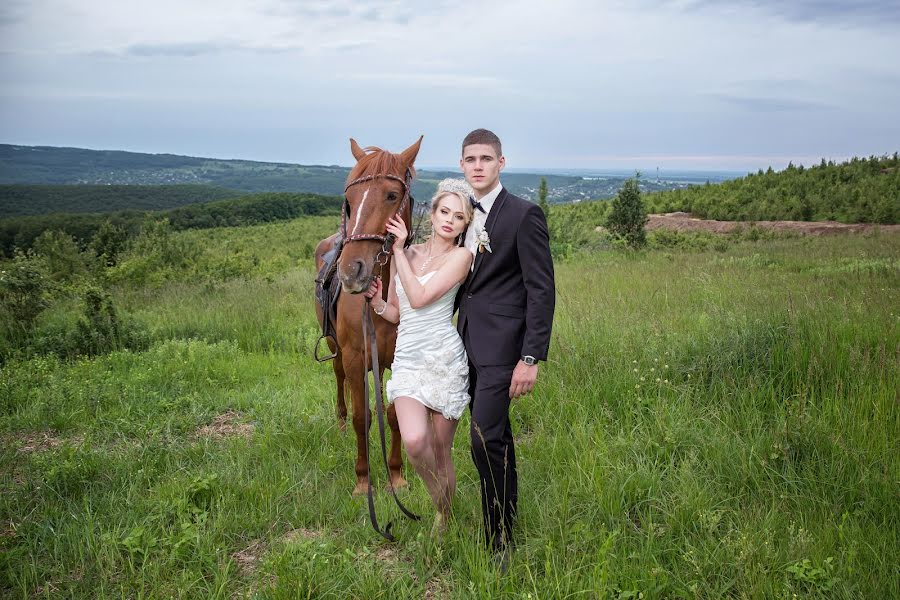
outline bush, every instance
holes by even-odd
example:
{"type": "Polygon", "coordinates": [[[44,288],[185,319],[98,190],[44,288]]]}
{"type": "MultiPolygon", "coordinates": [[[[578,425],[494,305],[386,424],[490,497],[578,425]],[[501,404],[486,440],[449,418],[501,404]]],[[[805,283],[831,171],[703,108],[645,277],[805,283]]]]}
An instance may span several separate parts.
{"type": "Polygon", "coordinates": [[[638,181],[639,173],[632,178],[626,181],[611,203],[611,208],[606,225],[611,235],[624,239],[627,245],[632,248],[638,248],[646,245],[646,234],[644,228],[647,221],[647,214],[641,198],[641,194],[638,181]]]}
{"type": "Polygon", "coordinates": [[[576,250],[586,248],[598,248],[601,244],[601,239],[596,228],[605,222],[609,204],[605,201],[589,201],[585,202],[563,205],[558,204],[550,206],[547,218],[551,247],[554,257],[564,254],[570,254],[576,250]]]}
{"type": "Polygon", "coordinates": [[[123,317],[119,315],[109,294],[103,289],[89,283],[80,290],[79,296],[82,306],[81,314],[68,313],[63,316],[57,312],[56,316],[61,318],[46,320],[33,333],[24,346],[28,353],[40,355],[52,354],[65,358],[100,355],[114,351],[127,349],[140,350],[149,346],[150,335],[127,315],[123,317]]]}
{"type": "Polygon", "coordinates": [[[87,260],[73,237],[63,231],[57,230],[46,230],[35,239],[32,247],[34,252],[44,257],[48,268],[48,276],[56,282],[67,282],[76,276],[85,274],[88,269],[87,260]]]}
{"type": "Polygon", "coordinates": [[[37,317],[49,306],[52,283],[48,275],[49,269],[45,258],[32,252],[24,253],[17,250],[11,262],[0,269],[0,305],[6,337],[15,343],[21,343],[33,329],[37,317]]]}
{"type": "Polygon", "coordinates": [[[101,259],[106,266],[110,267],[116,265],[119,253],[125,248],[128,237],[126,230],[122,227],[113,224],[110,220],[106,220],[100,226],[91,241],[90,246],[97,257],[101,259]]]}
{"type": "Polygon", "coordinates": [[[651,248],[658,249],[705,250],[718,239],[716,234],[701,232],[685,232],[674,230],[658,229],[648,234],[648,243],[651,248]]]}
{"type": "Polygon", "coordinates": [[[140,234],[132,243],[130,249],[117,259],[117,265],[108,271],[108,276],[111,281],[120,282],[125,281],[135,284],[157,283],[172,278],[174,273],[182,272],[195,264],[202,253],[201,247],[184,237],[173,235],[172,227],[166,219],[147,221],[143,226],[140,234]]]}

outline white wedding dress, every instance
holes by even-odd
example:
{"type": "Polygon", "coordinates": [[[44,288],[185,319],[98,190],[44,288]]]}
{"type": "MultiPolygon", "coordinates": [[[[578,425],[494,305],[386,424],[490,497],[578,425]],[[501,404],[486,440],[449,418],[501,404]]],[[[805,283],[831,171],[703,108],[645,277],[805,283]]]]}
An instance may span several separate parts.
{"type": "MultiPolygon", "coordinates": [[[[395,353],[391,371],[391,376],[386,385],[387,398],[391,403],[398,397],[406,396],[414,398],[427,407],[441,413],[445,418],[458,420],[470,402],[468,367],[468,361],[462,340],[452,322],[455,297],[460,284],[454,286],[430,305],[413,310],[397,274],[395,281],[400,313],[395,353]]],[[[416,278],[423,284],[433,275],[433,271],[416,278]]]]}

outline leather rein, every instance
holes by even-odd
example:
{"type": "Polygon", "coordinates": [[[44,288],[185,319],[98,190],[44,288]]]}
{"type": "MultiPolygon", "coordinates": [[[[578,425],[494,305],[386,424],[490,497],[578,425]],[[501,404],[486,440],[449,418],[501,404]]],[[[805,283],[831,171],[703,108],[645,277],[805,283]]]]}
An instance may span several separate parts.
{"type": "MultiPolygon", "coordinates": [[[[384,404],[378,356],[377,337],[370,309],[371,299],[367,297],[363,307],[362,321],[364,357],[364,365],[368,366],[371,351],[372,372],[376,411],[383,462],[387,471],[389,487],[395,502],[402,512],[410,519],[417,521],[421,518],[407,509],[398,498],[392,481],[387,455],[384,418],[384,404]]],[[[378,266],[380,274],[390,257],[394,236],[388,233],[380,234],[366,233],[347,236],[347,221],[350,213],[349,202],[346,197],[347,190],[352,186],[379,178],[393,179],[403,184],[404,194],[396,213],[402,215],[408,203],[415,202],[410,193],[413,172],[407,168],[405,179],[391,174],[379,174],[363,176],[348,183],[345,188],[344,210],[342,211],[341,234],[344,244],[356,241],[379,241],[383,246],[373,260],[378,266]]],[[[375,510],[369,454],[368,433],[370,425],[368,367],[364,373],[365,422],[366,442],[366,462],[369,469],[367,499],[370,521],[374,530],[389,541],[396,541],[391,531],[393,523],[389,521],[383,529],[379,527],[375,510]]],[[[411,236],[406,243],[410,243],[411,236]]]]}

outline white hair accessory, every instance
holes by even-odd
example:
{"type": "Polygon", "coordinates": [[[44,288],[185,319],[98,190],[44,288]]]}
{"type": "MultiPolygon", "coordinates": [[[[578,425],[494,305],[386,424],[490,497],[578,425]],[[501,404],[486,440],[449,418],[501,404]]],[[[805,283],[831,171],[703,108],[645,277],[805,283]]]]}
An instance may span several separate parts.
{"type": "Polygon", "coordinates": [[[474,195],[474,191],[466,181],[465,179],[446,178],[440,181],[437,187],[437,193],[449,192],[462,194],[466,197],[471,197],[474,195]]]}

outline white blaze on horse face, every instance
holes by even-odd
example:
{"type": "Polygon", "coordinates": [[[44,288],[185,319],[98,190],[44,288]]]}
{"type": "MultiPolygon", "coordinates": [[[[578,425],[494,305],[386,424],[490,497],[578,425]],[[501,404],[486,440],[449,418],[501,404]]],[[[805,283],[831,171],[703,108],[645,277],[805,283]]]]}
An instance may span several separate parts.
{"type": "Polygon", "coordinates": [[[356,218],[354,228],[350,235],[355,235],[360,223],[360,218],[363,207],[369,192],[370,188],[366,188],[357,210],[356,218]]]}

